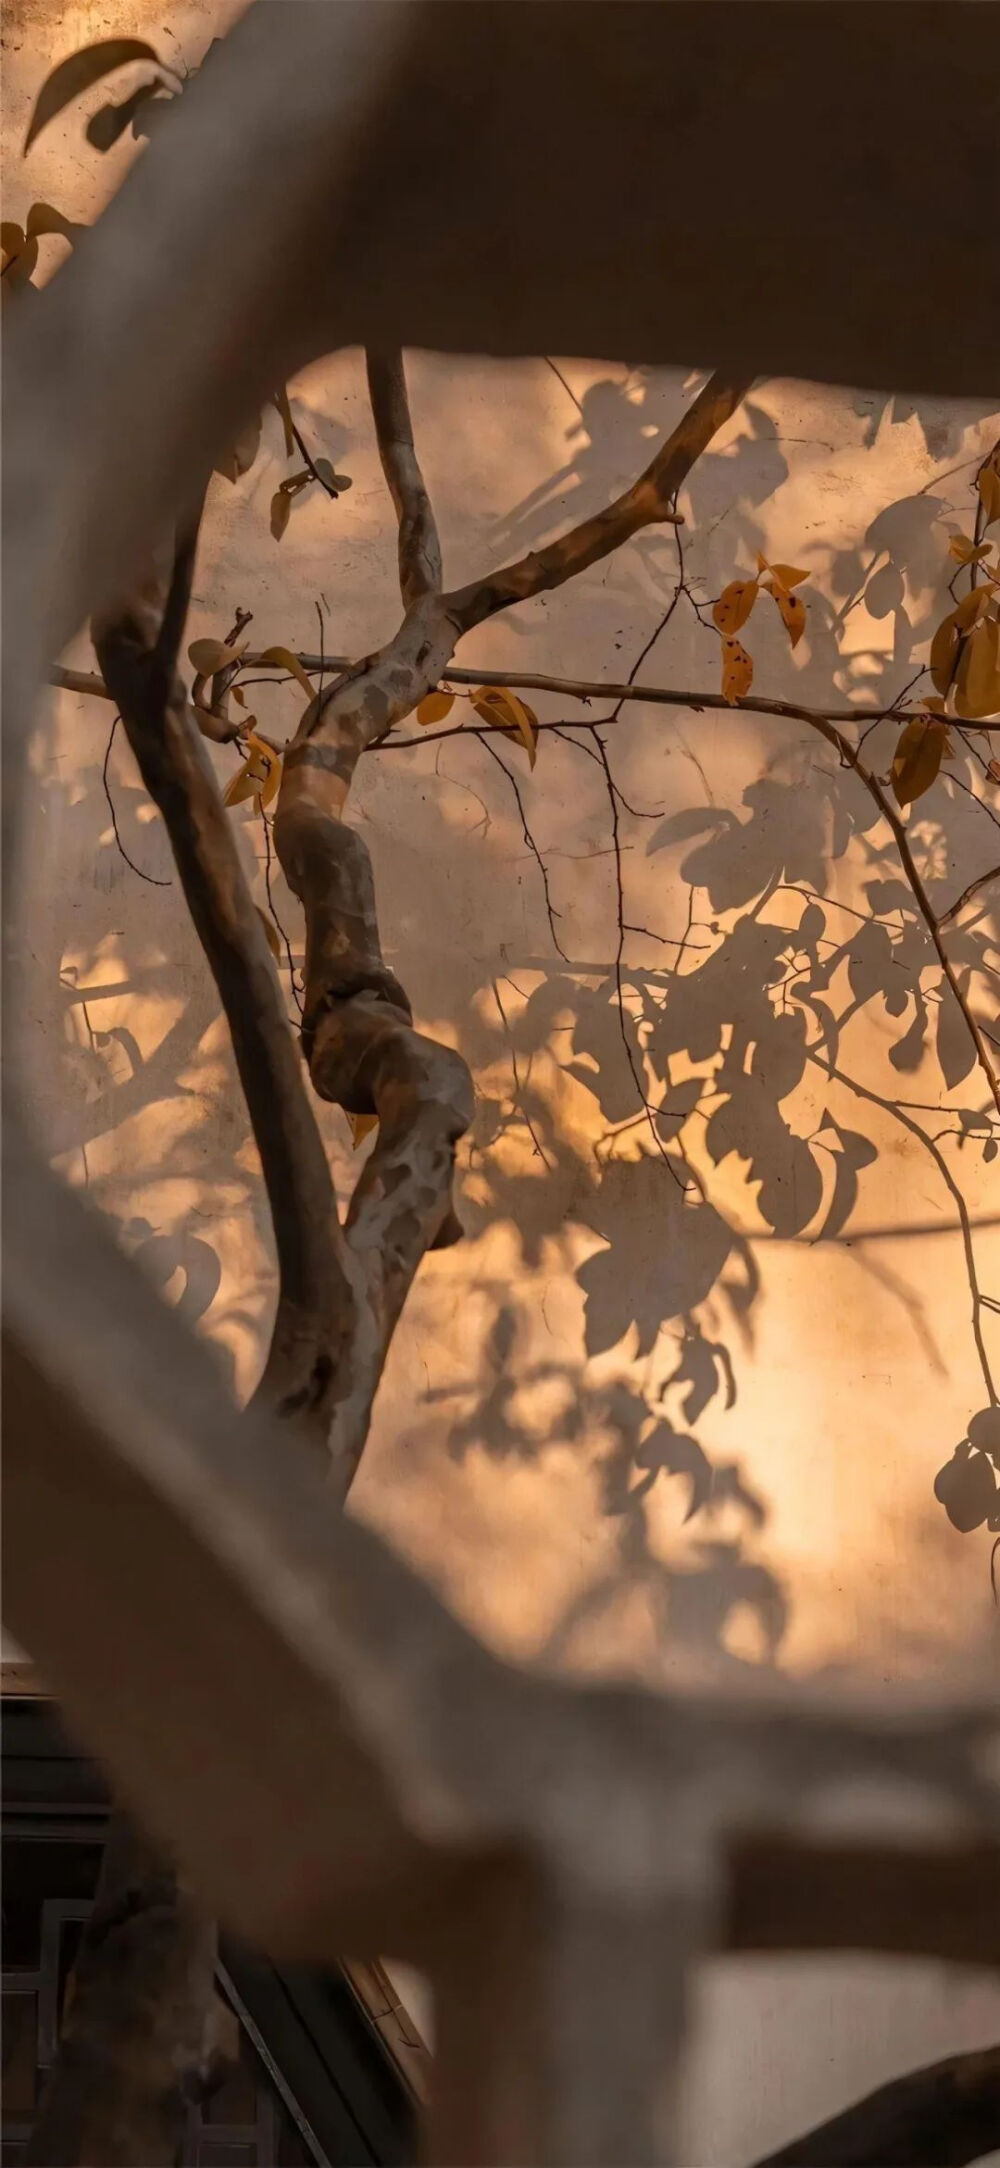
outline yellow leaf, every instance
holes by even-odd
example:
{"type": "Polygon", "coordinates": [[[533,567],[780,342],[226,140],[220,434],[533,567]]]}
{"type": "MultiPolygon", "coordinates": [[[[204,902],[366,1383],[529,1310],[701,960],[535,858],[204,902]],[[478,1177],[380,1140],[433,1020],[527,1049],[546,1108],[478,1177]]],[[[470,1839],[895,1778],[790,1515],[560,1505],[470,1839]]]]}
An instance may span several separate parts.
{"type": "Polygon", "coordinates": [[[977,545],[960,533],[956,533],[951,536],[949,543],[949,555],[963,565],[980,562],[990,554],[991,545],[983,543],[977,545]]]}
{"type": "Polygon", "coordinates": [[[769,568],[776,582],[785,590],[789,590],[808,579],[809,575],[808,571],[784,563],[776,563],[769,568]]]}
{"type": "Polygon", "coordinates": [[[985,516],[985,524],[987,528],[1000,518],[1000,464],[998,456],[995,452],[981,469],[978,478],[978,490],[985,516]]]}
{"type": "Polygon", "coordinates": [[[994,617],[982,616],[969,633],[964,646],[956,677],[955,710],[963,719],[976,720],[992,716],[1000,709],[1000,622],[994,617]]]}
{"type": "Polygon", "coordinates": [[[232,807],[258,794],[261,787],[261,780],[252,773],[250,763],[246,761],[229,784],[224,794],[224,804],[228,807],[232,807]]]}
{"type": "Polygon", "coordinates": [[[369,1134],[378,1127],[378,1116],[373,1114],[355,1115],[345,1109],[345,1116],[351,1133],[353,1150],[357,1150],[369,1134]]]}
{"type": "Polygon", "coordinates": [[[904,806],[919,798],[934,782],[948,748],[947,726],[939,717],[917,716],[906,724],[898,740],[890,772],[891,783],[898,805],[904,806]]]}
{"type": "Polygon", "coordinates": [[[288,648],[282,645],[275,645],[265,650],[260,657],[261,663],[281,667],[288,671],[301,686],[310,702],[314,699],[313,686],[299,658],[288,648]]]}
{"type": "Polygon", "coordinates": [[[960,635],[960,630],[957,620],[957,612],[953,611],[944,618],[935,631],[930,647],[929,666],[933,683],[940,695],[947,695],[951,683],[960,635]]]}
{"type": "Polygon", "coordinates": [[[278,931],[270,915],[261,909],[260,906],[256,906],[257,911],[270,949],[276,960],[280,961],[281,955],[281,949],[278,931]]]}
{"type": "Polygon", "coordinates": [[[792,649],[796,646],[805,629],[805,609],[802,599],[788,592],[774,581],[765,583],[767,590],[773,597],[789,636],[792,649]]]}
{"type": "Polygon", "coordinates": [[[133,61],[144,60],[160,65],[155,50],[144,41],[127,36],[96,43],[75,52],[56,66],[47,77],[38,95],[29,125],[24,147],[26,153],[43,127],[71,100],[84,92],[108,73],[133,61]]]}
{"type": "Polygon", "coordinates": [[[296,449],[293,425],[287,389],[283,387],[274,396],[273,402],[282,420],[284,433],[285,455],[290,458],[296,449]]]}
{"type": "Polygon", "coordinates": [[[253,797],[258,797],[262,805],[268,804],[277,792],[281,777],[282,760],[274,749],[256,735],[252,725],[256,719],[250,718],[251,727],[247,731],[245,740],[249,755],[223,795],[226,806],[236,805],[253,797]]]}
{"type": "Polygon", "coordinates": [[[753,660],[737,638],[729,637],[723,641],[722,693],[727,702],[733,704],[748,692],[753,680],[753,660]]]}
{"type": "Polygon", "coordinates": [[[751,613],[758,594],[759,581],[736,580],[728,584],[713,606],[713,621],[721,632],[726,635],[737,632],[746,621],[751,613]]]}
{"type": "Polygon", "coordinates": [[[957,624],[963,631],[968,630],[989,607],[992,597],[992,583],[978,585],[962,598],[956,607],[954,615],[957,624]]]}
{"type": "Polygon", "coordinates": [[[486,722],[518,734],[526,748],[530,766],[534,767],[537,755],[538,720],[535,712],[508,687],[480,687],[471,695],[472,705],[476,713],[486,722]]]}
{"type": "Polygon", "coordinates": [[[245,644],[236,648],[217,640],[205,638],[192,642],[188,649],[188,657],[198,676],[211,677],[239,661],[245,651],[245,644]]]}
{"type": "Polygon", "coordinates": [[[275,540],[280,540],[287,526],[291,509],[291,498],[287,492],[280,488],[272,495],[270,507],[270,524],[271,532],[275,540]]]}
{"type": "Polygon", "coordinates": [[[455,698],[454,694],[439,688],[427,696],[420,702],[416,710],[416,721],[423,726],[429,726],[445,719],[453,706],[455,698]]]}

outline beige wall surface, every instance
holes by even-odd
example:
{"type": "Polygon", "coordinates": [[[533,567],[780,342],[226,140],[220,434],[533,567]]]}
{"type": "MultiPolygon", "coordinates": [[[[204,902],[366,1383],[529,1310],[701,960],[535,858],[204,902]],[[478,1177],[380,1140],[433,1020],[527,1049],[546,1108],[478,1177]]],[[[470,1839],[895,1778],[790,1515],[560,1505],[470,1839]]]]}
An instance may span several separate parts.
{"type": "MultiPolygon", "coordinates": [[[[884,824],[809,727],[773,718],[632,704],[606,733],[617,800],[585,731],[544,735],[533,773],[518,746],[455,738],[365,758],[350,803],[373,854],[386,956],[409,989],[420,1026],[461,1047],[477,1081],[477,1121],[460,1154],[464,1245],[426,1261],[394,1343],[354,1504],[504,1653],[570,1667],[754,1682],[767,1672],[891,1681],[961,1673],[996,1658],[987,1528],[954,1529],[932,1487],[1000,1371],[998,1198],[981,1075],[969,1066],[884,824]],[[683,1199],[666,1147],[686,1152],[705,1193],[683,1199]]],[[[253,1386],[274,1302],[272,1255],[260,1175],[213,990],[180,900],[165,839],[105,704],[61,694],[38,726],[25,998],[37,1113],[57,1165],[101,1207],[164,1292],[213,1343],[238,1393],[253,1386]]],[[[888,702],[914,677],[947,599],[949,526],[970,527],[974,468],[1000,427],[982,408],[767,381],[714,443],[682,495],[684,592],[673,533],[650,532],[567,588],[480,629],[457,658],[469,666],[623,679],[715,690],[719,654],[707,604],[762,552],[808,569],[806,635],[793,655],[769,601],[750,621],[756,690],[819,706],[888,702]]],[[[458,362],[416,353],[409,370],[417,439],[455,584],[602,504],[637,473],[698,377],[595,361],[458,362]]],[[[689,2139],[692,2161],[744,2158],[897,2069],[997,2033],[1000,1995],[938,1969],[819,1963],[711,1966],[703,1982],[689,2139]]],[[[269,532],[269,498],[286,471],[278,414],[267,413],[260,459],[239,485],[212,482],[190,632],[224,635],[238,606],[253,610],[252,641],[354,654],[388,636],[398,616],[392,524],[355,352],[314,368],[291,388],[294,414],[311,445],[353,483],[334,504],[310,490],[278,543],[269,532]]],[[[135,153],[130,138],[102,160],[82,140],[98,90],[18,161],[25,119],[46,63],[92,38],[137,31],[193,64],[229,11],[186,5],[163,26],[138,5],[41,5],[6,8],[7,217],[40,198],[89,219],[135,153]]],[[[998,819],[1000,796],[962,748],[909,825],[938,909],[998,857],[995,825],[964,788],[975,778],[998,819]]],[[[954,954],[984,1024],[995,1018],[996,891],[953,930],[954,954]]],[[[281,738],[299,713],[295,687],[257,687],[260,723],[281,738]]],[[[235,813],[256,896],[267,903],[261,821],[235,813]]],[[[600,720],[614,705],[537,694],[542,720],[600,720]]],[[[341,1115],[322,1117],[343,1197],[357,1167],[341,1115]]],[[[301,928],[277,873],[272,896],[297,952],[301,928]]],[[[868,743],[882,773],[892,755],[891,725],[868,743]]]]}

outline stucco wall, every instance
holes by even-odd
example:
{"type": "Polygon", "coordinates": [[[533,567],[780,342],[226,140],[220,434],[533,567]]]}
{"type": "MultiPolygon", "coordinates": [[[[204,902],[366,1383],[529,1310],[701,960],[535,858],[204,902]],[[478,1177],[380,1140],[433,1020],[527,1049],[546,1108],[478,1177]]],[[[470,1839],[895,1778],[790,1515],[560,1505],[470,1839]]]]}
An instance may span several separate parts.
{"type": "MultiPolygon", "coordinates": [[[[461,1248],[428,1259],[390,1358],[354,1502],[503,1651],[572,1666],[743,1679],[771,1666],[839,1677],[846,1669],[885,1681],[991,1661],[996,1616],[989,1597],[989,1534],[959,1535],[933,1496],[933,1479],[988,1393],[973,1331],[1000,1365],[1000,1332],[976,1299],[999,1284],[996,1173],[983,1155],[985,1097],[974,1071],[947,1088],[938,1060],[936,995],[925,947],[884,887],[874,897],[883,932],[867,959],[858,947],[871,887],[899,880],[890,837],[827,748],[803,726],[772,719],[631,705],[609,733],[629,931],[620,957],[633,1058],[664,1121],[645,1118],[622,1041],[616,1000],[616,858],[609,796],[591,741],[545,737],[532,775],[517,747],[501,749],[546,868],[561,958],[511,784],[477,741],[436,743],[363,761],[350,815],[366,833],[375,864],[385,951],[410,990],[419,1022],[463,1048],[480,1102],[463,1152],[461,1248]],[[802,1016],[812,1051],[799,1062],[783,1021],[757,1036],[778,929],[818,910],[784,1008],[802,1016]],[[707,1121],[733,1029],[747,1023],[751,1086],[728,1081],[729,1138],[707,1121]],[[660,1147],[682,1137],[706,1201],[684,1206],[660,1147]],[[857,1169],[857,1203],[842,1219],[845,1152],[857,1169]]],[[[206,970],[173,886],[153,886],[126,863],[111,826],[105,771],[121,843],[157,883],[171,864],[105,705],[55,698],[37,736],[27,1021],[39,1115],[57,1164],[118,1222],[123,1239],[212,1341],[240,1393],[255,1378],[274,1297],[271,1252],[255,1156],[206,970]]],[[[970,479],[999,423],[983,410],[766,382],[720,436],[682,497],[688,585],[640,676],[665,685],[714,687],[718,645],[694,605],[750,569],[757,551],[809,568],[807,635],[793,657],[776,615],[754,614],[755,689],[817,704],[889,700],[920,662],[947,595],[947,523],[969,525],[970,479]]],[[[414,355],[413,418],[455,582],[555,531],[633,478],[697,379],[580,360],[515,365],[414,355]]],[[[746,2157],[906,2064],[996,2033],[1000,1996],[933,1967],[714,1965],[705,1977],[701,2049],[692,2083],[691,2159],[746,2157]]],[[[265,418],[263,455],[236,489],[213,482],[190,631],[224,634],[238,605],[253,610],[253,644],[363,652],[390,632],[397,616],[392,527],[355,353],[313,370],[293,387],[293,408],[313,447],[353,478],[336,505],[310,493],[279,545],[268,531],[269,496],[285,471],[277,414],[265,418]]],[[[636,666],[676,591],[673,536],[645,536],[559,594],[517,611],[468,639],[459,660],[488,667],[621,679],[636,666]]],[[[24,168],[13,160],[44,60],[112,31],[150,31],[140,5],[8,7],[6,22],[7,216],[39,197],[90,217],[128,161],[83,145],[80,110],[42,137],[24,168]]],[[[913,826],[940,907],[998,856],[990,821],[961,788],[939,784],[913,826]]],[[[227,11],[178,9],[170,29],[193,62],[227,11]]],[[[296,690],[258,688],[260,720],[278,736],[299,710],[296,690]]],[[[343,1195],[355,1165],[340,1114],[322,1117],[343,1195]]],[[[260,822],[235,816],[263,902],[260,822]]],[[[969,969],[987,961],[996,902],[977,923],[969,969]]],[[[606,714],[538,695],[543,720],[606,714]]],[[[296,913],[278,876],[273,896],[295,941],[296,913]]],[[[991,997],[978,967],[970,984],[986,1021],[991,997]]]]}

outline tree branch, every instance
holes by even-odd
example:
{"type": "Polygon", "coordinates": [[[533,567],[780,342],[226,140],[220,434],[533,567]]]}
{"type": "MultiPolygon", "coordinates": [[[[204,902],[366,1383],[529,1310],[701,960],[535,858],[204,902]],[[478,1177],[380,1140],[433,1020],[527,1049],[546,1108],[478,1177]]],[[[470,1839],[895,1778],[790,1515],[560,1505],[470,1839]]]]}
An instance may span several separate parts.
{"type": "Polygon", "coordinates": [[[215,1929],[182,1885],[179,1873],[123,1814],[112,1816],[95,1900],[74,1965],[74,1995],[51,2074],[23,2158],[33,2168],[72,2168],[72,2164],[100,2162],[107,2168],[134,2168],[137,2162],[171,2168],[180,2157],[188,2105],[207,2089],[213,2057],[215,1929]]]}
{"type": "MultiPolygon", "coordinates": [[[[674,707],[692,711],[745,712],[813,723],[820,720],[869,726],[894,718],[905,719],[907,712],[896,701],[882,707],[866,705],[818,709],[779,697],[747,695],[730,700],[717,691],[676,689],[643,684],[555,676],[533,672],[461,668],[450,663],[440,671],[440,682],[473,687],[494,686],[545,691],[586,701],[595,699],[674,707]]],[[[48,672],[49,682],[58,688],[96,697],[111,697],[99,675],[56,665],[48,672]]],[[[295,657],[308,674],[351,670],[355,659],[346,655],[321,656],[305,651],[295,657]]],[[[243,659],[244,669],[273,669],[276,682],[282,675],[280,666],[263,664],[261,655],[249,650],[243,659]]],[[[1000,732],[1000,719],[981,719],[974,724],[977,731],[1000,732]]],[[[436,737],[458,735],[459,725],[445,732],[424,734],[412,743],[435,742],[436,737]]],[[[540,728],[591,728],[589,719],[572,725],[563,720],[556,726],[542,722],[540,728]]]]}
{"type": "Polygon", "coordinates": [[[929,933],[945,978],[963,1017],[974,1046],[977,1060],[997,1109],[1000,1114],[1000,1080],[993,1068],[984,1034],[973,1014],[943,940],[941,926],[914,858],[906,828],[883,786],[850,740],[827,719],[815,716],[812,724],[837,750],[843,762],[853,770],[865,787],[892,831],[901,862],[920,914],[929,933]]]}
{"type": "Polygon", "coordinates": [[[380,457],[398,519],[398,551],[400,590],[406,608],[424,594],[440,592],[442,573],[441,550],[435,519],[415,450],[402,355],[398,350],[386,355],[369,352],[366,356],[367,378],[380,457]]]}
{"type": "Polygon", "coordinates": [[[355,1322],[354,1280],[338,1220],[327,1159],[303,1085],[261,919],[247,887],[232,827],[175,668],[186,613],[194,540],[179,550],[161,615],[152,603],[136,603],[94,628],[95,646],[147,789],[165,821],[187,902],[225,1011],[267,1190],[278,1258],[279,1296],[271,1346],[258,1393],[281,1412],[317,1426],[327,1417],[334,1374],[341,1363],[355,1322]]]}
{"type": "Polygon", "coordinates": [[[448,609],[463,633],[506,607],[555,588],[620,547],[632,535],[648,525],[678,519],[673,500],[698,457],[738,407],[754,382],[753,374],[714,373],[634,484],[607,508],[541,549],[449,595],[448,609]]]}
{"type": "Polygon", "coordinates": [[[991,868],[971,881],[959,896],[940,916],[938,922],[942,928],[956,919],[981,888],[1000,879],[1000,865],[991,868]]]}
{"type": "Polygon", "coordinates": [[[757,2163],[755,2168],[961,2168],[1000,2147],[1000,2045],[971,2053],[957,2055],[910,2073],[874,2091],[828,2121],[757,2163]]]}

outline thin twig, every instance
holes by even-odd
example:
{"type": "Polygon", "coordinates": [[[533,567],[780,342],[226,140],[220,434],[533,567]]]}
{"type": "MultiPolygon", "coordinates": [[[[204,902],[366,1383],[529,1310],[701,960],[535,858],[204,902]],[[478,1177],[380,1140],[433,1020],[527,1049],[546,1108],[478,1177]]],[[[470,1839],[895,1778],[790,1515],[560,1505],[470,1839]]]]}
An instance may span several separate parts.
{"type": "Polygon", "coordinates": [[[547,1170],[551,1172],[553,1164],[546,1154],[529,1115],[519,1074],[516,1052],[508,1019],[500,996],[498,984],[494,977],[492,986],[494,997],[508,1042],[514,1083],[514,1101],[519,1108],[529,1134],[535,1154],[540,1157],[547,1170]]]}
{"type": "Polygon", "coordinates": [[[546,912],[553,944],[561,958],[567,963],[571,962],[559,940],[554,921],[561,916],[552,903],[549,882],[548,871],[528,823],[519,786],[516,778],[497,752],[489,743],[484,733],[477,731],[472,734],[482,737],[484,749],[496,763],[506,777],[514,796],[524,840],[537,865],[542,882],[546,912]]]}
{"type": "Polygon", "coordinates": [[[990,883],[1000,879],[1000,865],[993,867],[970,882],[960,896],[939,916],[938,923],[942,928],[957,918],[966,905],[979,890],[990,883]]]}

